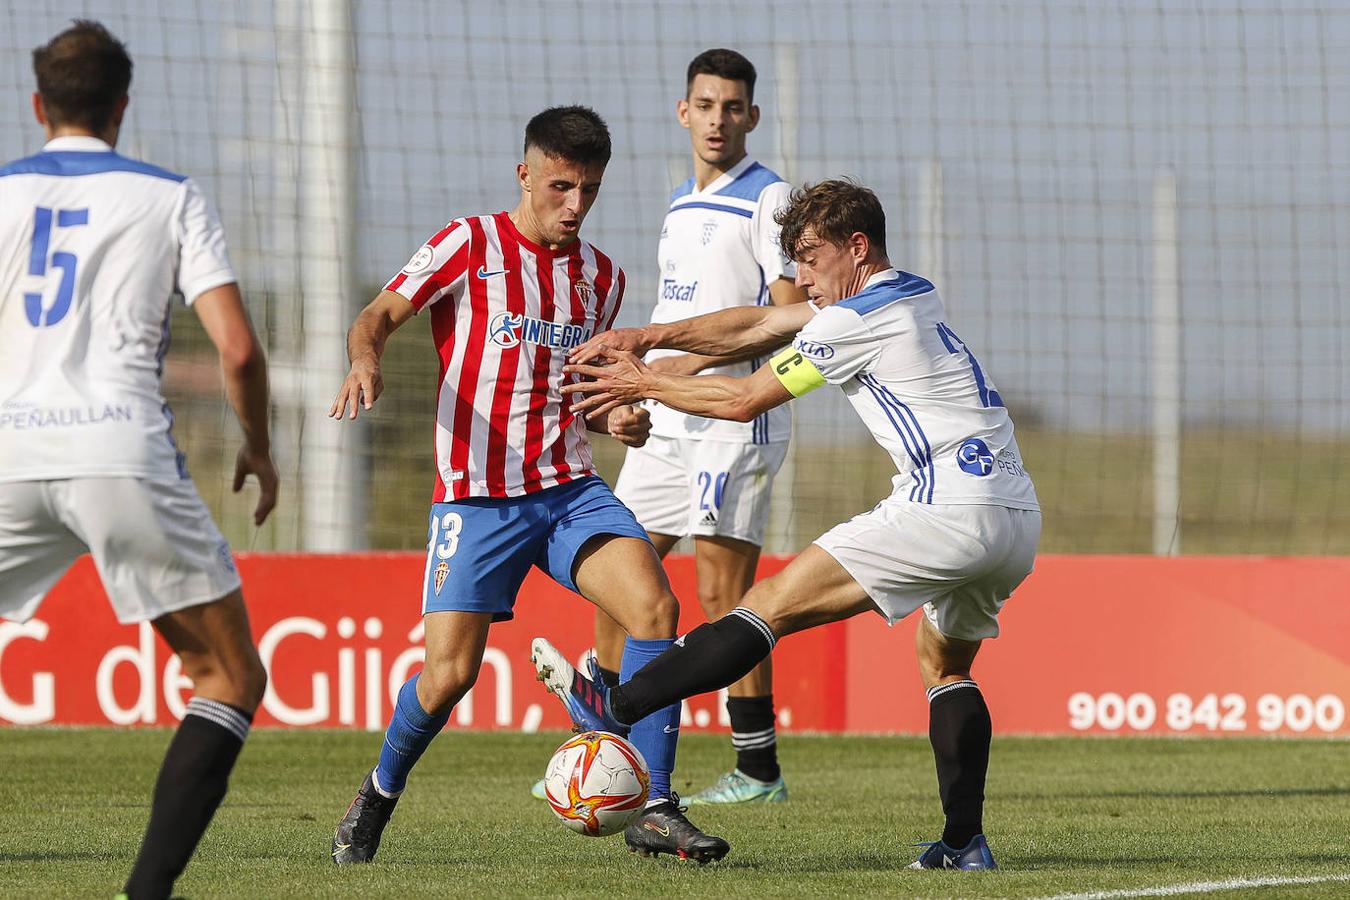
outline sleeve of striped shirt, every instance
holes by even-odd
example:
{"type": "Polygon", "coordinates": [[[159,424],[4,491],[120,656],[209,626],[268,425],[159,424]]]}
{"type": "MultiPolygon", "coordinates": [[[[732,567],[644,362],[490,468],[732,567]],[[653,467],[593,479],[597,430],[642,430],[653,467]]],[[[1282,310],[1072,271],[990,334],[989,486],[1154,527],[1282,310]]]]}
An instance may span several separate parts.
{"type": "Polygon", "coordinates": [[[752,220],[752,227],[754,232],[753,253],[763,272],[765,283],[770,284],[780,277],[792,279],[796,276],[796,265],[783,254],[779,239],[781,229],[774,218],[775,214],[788,204],[792,186],[785,182],[777,182],[764,188],[760,195],[758,205],[752,220]]]}
{"type": "Polygon", "coordinates": [[[882,343],[861,316],[854,311],[835,307],[826,307],[813,317],[794,339],[793,347],[809,359],[828,383],[841,384],[860,374],[871,370],[880,355],[882,343]]]}
{"type": "Polygon", "coordinates": [[[410,301],[416,310],[420,310],[435,303],[446,295],[461,292],[466,280],[469,255],[470,230],[463,221],[458,219],[451,222],[431,238],[415,252],[399,273],[385,285],[385,289],[398,293],[410,301]]]}
{"type": "Polygon", "coordinates": [[[235,282],[237,278],[229,261],[223,228],[216,214],[195,182],[189,178],[182,182],[175,227],[179,248],[177,275],[178,287],[188,305],[192,304],[200,295],[210,289],[235,282]]]}

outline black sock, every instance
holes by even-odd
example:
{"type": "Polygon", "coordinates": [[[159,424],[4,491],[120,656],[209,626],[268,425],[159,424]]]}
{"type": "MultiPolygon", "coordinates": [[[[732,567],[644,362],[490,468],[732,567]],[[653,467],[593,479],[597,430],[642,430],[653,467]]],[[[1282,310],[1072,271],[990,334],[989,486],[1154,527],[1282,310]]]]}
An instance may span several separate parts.
{"type": "Polygon", "coordinates": [[[991,718],[982,694],[975,682],[967,680],[937,686],[928,691],[930,706],[930,741],[934,751],[941,800],[946,820],[942,839],[948,846],[958,850],[966,847],[974,836],[983,832],[982,812],[991,738],[991,718]]]}
{"type": "Polygon", "coordinates": [[[727,708],[731,722],[733,747],[737,750],[737,767],[742,773],[761,781],[770,782],[780,778],[780,769],[776,754],[776,742],[775,719],[772,694],[755,697],[727,697],[727,708]]]}
{"type": "Polygon", "coordinates": [[[620,675],[618,671],[608,669],[603,667],[599,667],[599,674],[602,681],[607,687],[613,688],[619,684],[620,675]]]}
{"type": "Polygon", "coordinates": [[[745,676],[771,651],[776,640],[766,623],[751,611],[738,607],[719,620],[699,626],[641,669],[628,681],[609,691],[610,712],[622,723],[631,724],[658,710],[691,696],[725,687],[745,676]]]}
{"type": "Polygon", "coordinates": [[[151,814],[140,852],[123,891],[133,900],[159,900],[170,896],[174,882],[182,872],[226,791],[228,778],[251,724],[251,715],[226,703],[193,697],[165,756],[154,791],[151,814]]]}

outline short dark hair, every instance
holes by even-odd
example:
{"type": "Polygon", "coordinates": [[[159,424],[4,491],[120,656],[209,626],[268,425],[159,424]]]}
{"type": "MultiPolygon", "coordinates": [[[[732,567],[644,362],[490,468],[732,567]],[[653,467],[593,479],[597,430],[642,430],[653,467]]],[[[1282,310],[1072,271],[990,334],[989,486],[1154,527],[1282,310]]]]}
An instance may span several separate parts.
{"type": "Polygon", "coordinates": [[[120,100],[125,97],[131,82],[133,65],[124,45],[101,24],[93,20],[76,19],[70,28],[57,35],[48,43],[33,50],[33,66],[38,88],[49,122],[54,125],[76,125],[99,133],[110,123],[120,100]]]}
{"type": "Polygon", "coordinates": [[[696,76],[702,74],[711,75],[729,80],[745,82],[748,100],[752,102],[757,75],[754,65],[745,57],[736,51],[723,48],[714,48],[702,52],[691,61],[687,69],[686,88],[687,97],[696,76]]]}
{"type": "Polygon", "coordinates": [[[537,148],[547,157],[585,164],[596,162],[606,166],[611,156],[611,137],[605,121],[593,110],[584,106],[573,105],[552,107],[541,112],[532,118],[526,126],[524,140],[524,153],[528,154],[531,147],[537,148]]]}
{"type": "Polygon", "coordinates": [[[781,226],[780,243],[782,250],[790,259],[797,260],[804,231],[809,227],[817,238],[837,246],[843,244],[855,231],[864,234],[876,249],[885,254],[885,215],[879,200],[872,190],[848,179],[834,179],[792,190],[789,203],[775,215],[775,221],[781,226]]]}

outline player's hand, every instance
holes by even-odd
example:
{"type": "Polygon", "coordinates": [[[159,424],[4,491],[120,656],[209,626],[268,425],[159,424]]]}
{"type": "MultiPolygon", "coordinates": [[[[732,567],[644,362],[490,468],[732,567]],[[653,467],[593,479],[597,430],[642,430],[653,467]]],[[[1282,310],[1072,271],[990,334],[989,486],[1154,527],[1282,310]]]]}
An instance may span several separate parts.
{"type": "Polygon", "coordinates": [[[563,384],[562,391],[585,396],[580,400],[574,400],[571,408],[574,413],[581,414],[592,420],[626,404],[630,404],[646,398],[652,372],[634,353],[601,345],[597,351],[605,361],[605,365],[571,364],[564,366],[564,374],[579,375],[589,380],[563,384]]]}
{"type": "Polygon", "coordinates": [[[646,336],[646,330],[642,328],[621,328],[603,332],[592,337],[569,352],[567,359],[569,363],[590,363],[604,358],[604,349],[626,351],[642,357],[654,344],[646,336]]]}
{"type": "Polygon", "coordinates": [[[329,416],[340,420],[345,417],[356,420],[359,406],[369,411],[383,390],[383,380],[378,361],[363,357],[353,361],[350,369],[329,411],[329,416]]]}
{"type": "Polygon", "coordinates": [[[275,507],[279,485],[279,477],[269,451],[258,451],[246,444],[238,451],[233,482],[233,492],[238,494],[242,489],[247,475],[253,474],[259,482],[260,494],[254,513],[254,525],[261,525],[275,507]]]}
{"type": "Polygon", "coordinates": [[[609,412],[608,427],[610,435],[620,442],[630,447],[642,447],[646,442],[651,432],[651,418],[649,410],[640,406],[622,405],[609,412]]]}

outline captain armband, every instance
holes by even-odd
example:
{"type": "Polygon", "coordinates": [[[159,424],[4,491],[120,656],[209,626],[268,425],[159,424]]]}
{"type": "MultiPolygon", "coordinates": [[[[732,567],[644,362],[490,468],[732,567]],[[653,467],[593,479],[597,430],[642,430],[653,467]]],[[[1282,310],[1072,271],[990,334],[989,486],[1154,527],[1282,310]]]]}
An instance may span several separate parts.
{"type": "Polygon", "coordinates": [[[799,397],[825,384],[826,380],[813,363],[794,347],[788,347],[772,357],[769,363],[772,367],[773,373],[783,386],[795,397],[799,397]]]}

